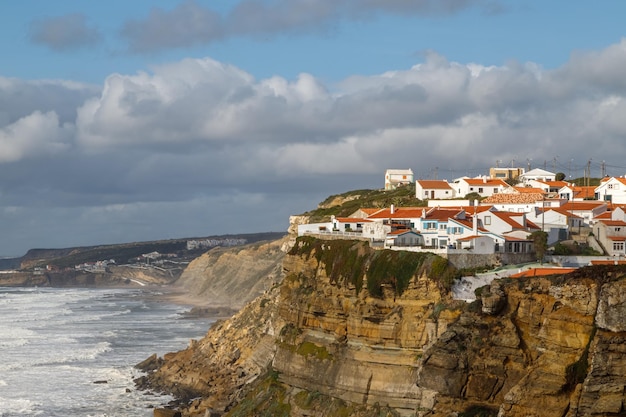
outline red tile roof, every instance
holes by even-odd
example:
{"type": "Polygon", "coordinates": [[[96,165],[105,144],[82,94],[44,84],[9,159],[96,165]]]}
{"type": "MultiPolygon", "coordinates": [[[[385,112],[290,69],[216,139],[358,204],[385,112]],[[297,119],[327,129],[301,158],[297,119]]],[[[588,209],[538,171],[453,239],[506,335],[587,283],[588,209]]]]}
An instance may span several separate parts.
{"type": "Polygon", "coordinates": [[[504,187],[505,189],[509,185],[504,181],[500,179],[494,179],[486,178],[488,179],[478,178],[464,178],[460,180],[465,182],[469,185],[478,186],[482,185],[496,187],[504,187]]]}
{"type": "Polygon", "coordinates": [[[513,187],[515,191],[519,192],[520,193],[531,193],[544,194],[544,190],[540,188],[530,187],[513,187]]]}
{"type": "Polygon", "coordinates": [[[336,220],[341,223],[354,223],[371,222],[371,220],[358,218],[350,217],[337,217],[336,220]]]}
{"type": "Polygon", "coordinates": [[[423,189],[452,189],[452,188],[448,182],[443,180],[419,180],[415,182],[420,185],[423,189]]]}
{"type": "Polygon", "coordinates": [[[599,221],[607,226],[626,226],[626,222],[625,222],[621,220],[603,220],[605,219],[599,221]]]}
{"type": "Polygon", "coordinates": [[[606,205],[606,202],[600,201],[569,201],[563,205],[559,208],[571,211],[589,211],[598,208],[599,206],[606,205]]]}
{"type": "Polygon", "coordinates": [[[560,274],[566,274],[577,270],[577,268],[535,268],[524,271],[518,273],[510,276],[510,278],[532,277],[537,276],[544,276],[560,274]]]}
{"type": "Polygon", "coordinates": [[[624,265],[626,264],[626,260],[592,260],[590,265],[624,265]]]}

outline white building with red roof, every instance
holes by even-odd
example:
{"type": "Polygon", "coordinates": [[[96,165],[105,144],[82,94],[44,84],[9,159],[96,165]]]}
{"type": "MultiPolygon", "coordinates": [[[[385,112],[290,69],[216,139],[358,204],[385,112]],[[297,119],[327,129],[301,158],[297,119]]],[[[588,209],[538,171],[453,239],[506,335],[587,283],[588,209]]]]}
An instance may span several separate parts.
{"type": "Polygon", "coordinates": [[[501,179],[492,179],[484,176],[477,178],[469,178],[465,177],[456,179],[453,183],[455,194],[460,197],[463,197],[471,193],[476,193],[483,197],[488,197],[501,192],[510,186],[506,182],[501,179]]]}
{"type": "Polygon", "coordinates": [[[580,186],[569,184],[564,186],[558,190],[559,197],[566,199],[570,201],[584,201],[595,200],[595,186],[580,186]]]}
{"type": "Polygon", "coordinates": [[[418,180],[415,182],[416,192],[416,198],[421,200],[432,199],[447,199],[454,198],[455,194],[454,190],[446,180],[418,180]]]}
{"type": "Polygon", "coordinates": [[[604,220],[604,219],[597,222],[593,227],[594,235],[596,239],[610,256],[626,256],[626,250],[625,246],[626,238],[626,221],[622,220],[604,220]]]}
{"type": "Polygon", "coordinates": [[[597,200],[607,201],[616,204],[626,204],[626,178],[620,177],[612,177],[603,179],[600,184],[595,189],[595,196],[597,200]]]}
{"type": "Polygon", "coordinates": [[[586,200],[588,201],[569,201],[561,206],[562,209],[582,218],[585,226],[589,226],[593,223],[595,218],[602,215],[604,213],[608,213],[608,203],[603,201],[586,200]]]}

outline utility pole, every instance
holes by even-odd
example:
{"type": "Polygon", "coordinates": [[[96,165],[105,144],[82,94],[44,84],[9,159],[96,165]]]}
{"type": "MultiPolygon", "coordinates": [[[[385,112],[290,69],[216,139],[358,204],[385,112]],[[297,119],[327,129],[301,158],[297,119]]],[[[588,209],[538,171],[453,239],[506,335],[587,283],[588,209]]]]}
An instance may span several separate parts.
{"type": "Polygon", "coordinates": [[[570,159],[568,167],[568,176],[571,181],[571,168],[573,160],[574,159],[570,159]]]}
{"type": "Polygon", "coordinates": [[[606,176],[606,167],[604,159],[601,164],[601,178],[607,177],[606,176]]]}

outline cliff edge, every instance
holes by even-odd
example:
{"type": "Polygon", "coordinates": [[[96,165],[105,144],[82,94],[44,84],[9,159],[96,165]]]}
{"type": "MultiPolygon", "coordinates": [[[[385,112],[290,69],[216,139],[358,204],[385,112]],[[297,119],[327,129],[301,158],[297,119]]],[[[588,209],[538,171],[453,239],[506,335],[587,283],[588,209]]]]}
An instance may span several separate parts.
{"type": "Polygon", "coordinates": [[[138,381],[140,386],[176,394],[182,401],[181,410],[184,416],[226,415],[231,416],[271,415],[276,416],[566,416],[616,416],[625,414],[626,358],[626,269],[617,266],[584,268],[571,274],[551,277],[498,280],[483,288],[478,301],[468,305],[451,299],[448,290],[456,271],[437,255],[372,250],[361,241],[324,241],[301,237],[283,261],[284,279],[240,310],[236,315],[213,326],[202,340],[192,342],[186,350],[166,355],[157,368],[138,381]]]}

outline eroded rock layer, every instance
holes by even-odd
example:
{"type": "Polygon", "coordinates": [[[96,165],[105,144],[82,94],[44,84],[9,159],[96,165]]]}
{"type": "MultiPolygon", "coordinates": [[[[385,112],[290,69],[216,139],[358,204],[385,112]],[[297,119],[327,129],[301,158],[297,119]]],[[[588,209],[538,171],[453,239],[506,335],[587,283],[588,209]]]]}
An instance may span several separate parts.
{"type": "Polygon", "coordinates": [[[202,340],[192,342],[187,350],[166,355],[162,364],[142,381],[146,386],[175,393],[188,401],[181,411],[188,416],[218,415],[355,416],[393,415],[402,416],[498,415],[503,416],[624,416],[626,377],[626,270],[616,267],[587,267],[567,276],[501,280],[483,289],[478,301],[469,305],[451,300],[445,286],[450,273],[436,256],[388,258],[397,264],[391,267],[380,262],[386,255],[358,242],[299,242],[283,262],[284,280],[241,310],[237,315],[214,326],[202,340]],[[408,264],[409,268],[398,267],[397,262],[408,264]]]}

